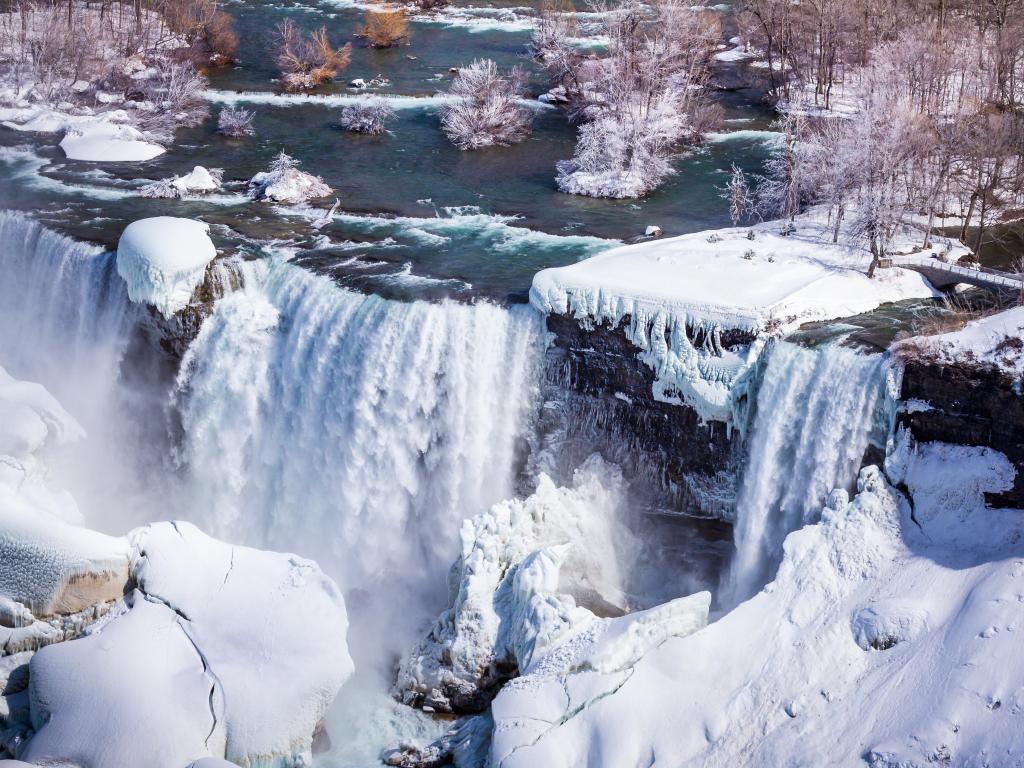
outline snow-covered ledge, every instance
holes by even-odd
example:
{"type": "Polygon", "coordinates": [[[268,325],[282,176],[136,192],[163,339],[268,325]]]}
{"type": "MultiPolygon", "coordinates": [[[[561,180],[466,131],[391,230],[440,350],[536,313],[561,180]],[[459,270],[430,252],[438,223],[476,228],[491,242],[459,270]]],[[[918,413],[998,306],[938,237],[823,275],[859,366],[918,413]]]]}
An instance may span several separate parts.
{"type": "MultiPolygon", "coordinates": [[[[920,274],[904,269],[883,269],[868,279],[869,253],[841,236],[838,244],[832,243],[832,229],[822,212],[814,211],[797,218],[794,233],[782,234],[788,222],[774,221],[747,227],[702,232],[612,249],[575,264],[543,270],[534,277],[530,301],[543,312],[571,315],[587,327],[606,323],[614,327],[627,318],[626,335],[641,351],[640,357],[656,371],[655,399],[692,406],[705,420],[732,421],[734,399],[768,337],[783,334],[805,322],[830,320],[866,312],[888,302],[933,296],[936,292],[920,274]]],[[[942,238],[933,238],[932,250],[954,259],[969,252],[961,244],[942,238]]],[[[911,251],[920,241],[920,232],[908,232],[894,244],[894,251],[911,251]]]]}
{"type": "Polygon", "coordinates": [[[126,281],[129,297],[133,302],[151,304],[165,317],[169,317],[184,308],[203,279],[207,265],[216,257],[216,250],[209,236],[209,226],[201,221],[172,217],[155,217],[135,221],[125,228],[118,243],[117,260],[118,273],[126,281]]]}

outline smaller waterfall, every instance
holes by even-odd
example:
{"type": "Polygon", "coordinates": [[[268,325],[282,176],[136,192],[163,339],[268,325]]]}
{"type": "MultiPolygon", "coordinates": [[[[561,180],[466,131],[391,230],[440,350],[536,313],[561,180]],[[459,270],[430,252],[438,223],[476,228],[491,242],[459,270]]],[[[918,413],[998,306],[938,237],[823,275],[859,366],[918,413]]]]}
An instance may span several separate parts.
{"type": "Polygon", "coordinates": [[[886,429],[880,409],[884,403],[886,364],[882,355],[865,355],[836,344],[811,349],[780,341],[771,351],[756,398],[756,411],[749,444],[749,455],[737,501],[734,556],[728,589],[734,604],[752,595],[771,578],[782,557],[782,543],[788,533],[816,519],[830,491],[837,487],[852,488],[865,452],[878,431],[886,429]]]}

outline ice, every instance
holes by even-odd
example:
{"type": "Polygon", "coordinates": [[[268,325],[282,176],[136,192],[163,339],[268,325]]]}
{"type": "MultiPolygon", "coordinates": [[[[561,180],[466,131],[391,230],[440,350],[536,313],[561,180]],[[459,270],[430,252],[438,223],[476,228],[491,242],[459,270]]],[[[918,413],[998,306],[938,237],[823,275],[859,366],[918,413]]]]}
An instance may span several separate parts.
{"type": "Polygon", "coordinates": [[[182,218],[162,216],[134,221],[126,227],[119,240],[117,254],[117,270],[126,283],[130,299],[134,302],[152,304],[164,317],[169,317],[186,306],[205,275],[206,267],[216,257],[216,250],[209,236],[209,226],[203,222],[182,218]]]}
{"type": "MultiPolygon", "coordinates": [[[[788,535],[777,577],[764,590],[713,623],[685,637],[668,639],[641,657],[626,674],[607,674],[600,685],[561,677],[549,683],[535,674],[508,684],[493,704],[495,724],[490,765],[502,768],[642,765],[663,754],[680,765],[842,765],[862,759],[875,766],[1017,762],[1024,751],[1024,736],[1018,725],[1024,669],[1019,663],[1020,594],[1024,594],[1024,524],[1020,511],[985,509],[982,493],[1006,488],[1008,461],[988,450],[932,443],[902,447],[904,480],[914,495],[913,519],[909,503],[873,466],[862,470],[854,499],[832,493],[819,521],[788,535]]],[[[580,637],[570,666],[592,657],[599,637],[580,637]]]]}
{"type": "MultiPolygon", "coordinates": [[[[833,245],[831,228],[819,209],[796,220],[795,231],[786,234],[788,222],[765,222],[751,227],[704,232],[655,240],[608,250],[572,265],[543,270],[534,276],[530,301],[543,312],[573,315],[583,323],[617,325],[627,318],[626,333],[658,376],[653,393],[657,399],[688,404],[706,420],[733,421],[736,395],[742,393],[746,375],[759,356],[766,338],[780,335],[806,322],[833,319],[867,312],[883,303],[937,294],[921,275],[904,269],[880,269],[873,279],[867,276],[871,255],[843,239],[833,245]],[[726,331],[741,331],[750,341],[723,348],[719,340],[726,331]]],[[[954,257],[967,251],[944,240],[934,242],[934,248],[952,247],[954,257]]],[[[893,247],[911,247],[915,233],[908,232],[893,247]]]]}
{"type": "Polygon", "coordinates": [[[98,162],[135,162],[149,160],[165,152],[163,147],[147,140],[143,133],[133,126],[113,123],[106,120],[99,120],[88,123],[79,123],[69,129],[59,144],[68,158],[74,160],[98,162]]]}
{"type": "Polygon", "coordinates": [[[208,537],[190,523],[158,523],[130,534],[137,554],[132,564],[132,577],[147,598],[169,605],[181,618],[179,625],[215,676],[216,696],[219,700],[218,720],[224,727],[225,757],[238,764],[255,763],[267,756],[276,756],[281,765],[299,764],[310,756],[312,733],[353,668],[345,643],[348,622],[341,592],[314,562],[290,555],[233,546],[208,537]]]}
{"type": "Polygon", "coordinates": [[[592,611],[576,603],[588,604],[594,609],[626,610],[622,565],[631,562],[636,543],[616,518],[624,497],[624,484],[618,469],[595,456],[576,472],[572,487],[559,488],[546,476],[541,476],[535,493],[527,499],[502,502],[462,525],[462,554],[452,568],[449,609],[436,620],[426,637],[402,660],[397,687],[404,700],[442,711],[479,711],[495,687],[515,669],[522,671],[564,634],[595,619],[592,611]]]}
{"type": "Polygon", "coordinates": [[[281,151],[272,163],[269,171],[257,173],[250,181],[250,195],[254,200],[293,204],[304,203],[311,199],[328,195],[333,191],[320,177],[298,170],[298,161],[281,151]]]}

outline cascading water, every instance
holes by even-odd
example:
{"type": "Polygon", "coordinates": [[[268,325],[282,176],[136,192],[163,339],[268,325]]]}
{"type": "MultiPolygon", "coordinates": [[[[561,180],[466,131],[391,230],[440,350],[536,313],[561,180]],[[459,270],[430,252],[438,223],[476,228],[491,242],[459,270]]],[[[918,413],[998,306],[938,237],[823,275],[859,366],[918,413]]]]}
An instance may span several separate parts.
{"type": "Polygon", "coordinates": [[[55,233],[22,214],[2,210],[0,214],[0,269],[0,360],[15,376],[44,382],[70,408],[77,402],[89,403],[95,392],[83,391],[88,383],[80,378],[88,372],[108,385],[116,380],[118,365],[126,347],[131,309],[123,283],[116,273],[114,254],[55,233]]]}
{"type": "Polygon", "coordinates": [[[191,493],[188,513],[206,530],[227,540],[296,551],[319,560],[349,593],[376,599],[389,584],[390,601],[411,603],[395,620],[413,622],[436,610],[415,604],[427,593],[443,602],[445,572],[455,555],[460,521],[513,494],[534,404],[543,338],[540,317],[527,306],[505,309],[489,304],[397,302],[351,292],[284,261],[275,261],[255,284],[220,301],[183,360],[176,396],[182,424],[180,459],[191,493]]]}
{"type": "Polygon", "coordinates": [[[124,285],[116,270],[114,254],[53,232],[23,214],[3,211],[0,217],[0,363],[15,377],[43,384],[84,427],[87,438],[48,462],[53,482],[70,489],[89,525],[118,535],[142,519],[152,519],[160,514],[152,500],[162,494],[149,494],[159,475],[142,468],[150,459],[161,462],[159,442],[165,434],[159,395],[137,381],[127,385],[122,376],[122,367],[141,309],[129,303],[124,285]]]}
{"type": "Polygon", "coordinates": [[[837,487],[851,488],[870,441],[884,439],[885,421],[882,412],[887,367],[883,355],[865,355],[835,343],[812,349],[781,341],[771,349],[756,399],[756,412],[750,437],[748,459],[736,504],[735,551],[727,590],[733,605],[750,596],[770,579],[782,556],[782,543],[788,533],[817,518],[829,492],[837,487]]]}

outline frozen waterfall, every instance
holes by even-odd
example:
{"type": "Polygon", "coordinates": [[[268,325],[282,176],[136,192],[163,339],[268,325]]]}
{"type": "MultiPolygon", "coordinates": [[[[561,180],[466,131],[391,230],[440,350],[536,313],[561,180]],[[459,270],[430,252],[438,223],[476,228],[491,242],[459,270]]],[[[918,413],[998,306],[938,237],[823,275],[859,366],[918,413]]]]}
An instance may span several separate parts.
{"type": "MultiPolygon", "coordinates": [[[[233,541],[291,549],[321,562],[349,594],[364,595],[370,622],[382,612],[410,629],[444,604],[446,571],[456,552],[461,521],[516,493],[515,482],[525,454],[543,356],[542,318],[528,306],[507,309],[489,304],[398,302],[341,289],[330,280],[280,260],[271,260],[262,276],[247,281],[247,288],[221,300],[184,357],[175,395],[182,425],[179,462],[192,495],[185,512],[210,533],[233,541]],[[424,595],[438,601],[424,606],[424,595]]],[[[396,641],[402,630],[388,622],[373,639],[378,645],[396,641]]],[[[358,619],[360,600],[355,596],[351,606],[358,619]]]]}
{"type": "Polygon", "coordinates": [[[883,412],[886,366],[883,355],[865,355],[835,343],[812,349],[781,341],[771,349],[756,399],[756,411],[749,439],[749,454],[737,500],[735,530],[735,552],[727,589],[733,605],[749,597],[770,579],[782,556],[782,543],[788,533],[817,518],[830,491],[838,487],[850,488],[855,480],[863,457],[872,439],[884,442],[886,425],[883,412]]]}

